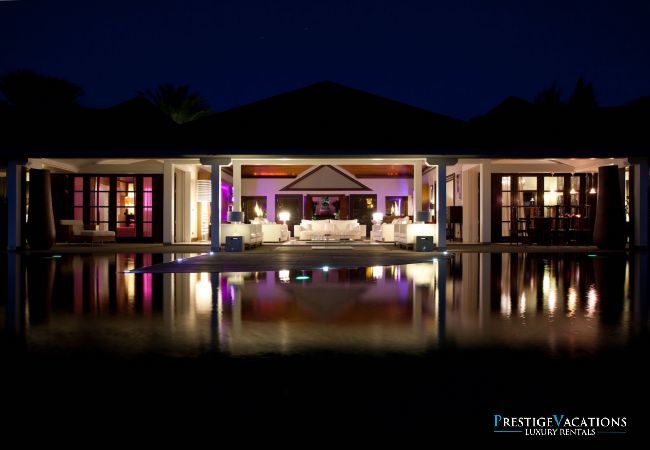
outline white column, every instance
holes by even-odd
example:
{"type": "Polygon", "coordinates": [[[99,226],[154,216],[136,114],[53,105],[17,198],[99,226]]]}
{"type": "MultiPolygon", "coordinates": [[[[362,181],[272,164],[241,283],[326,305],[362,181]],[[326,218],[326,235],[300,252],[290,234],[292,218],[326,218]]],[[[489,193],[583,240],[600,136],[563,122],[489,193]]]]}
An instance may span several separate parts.
{"type": "Polygon", "coordinates": [[[648,175],[648,160],[643,160],[633,165],[634,175],[634,219],[634,245],[638,247],[646,247],[648,244],[648,175]]]}
{"type": "Polygon", "coordinates": [[[422,204],[422,162],[416,162],[412,165],[414,166],[413,183],[413,215],[415,216],[418,211],[423,211],[422,204]]]}
{"type": "Polygon", "coordinates": [[[463,170],[461,175],[463,196],[462,197],[462,214],[463,218],[462,231],[462,243],[480,243],[479,230],[479,168],[475,167],[467,170],[463,170]]]}
{"type": "Polygon", "coordinates": [[[221,214],[221,166],[217,163],[211,163],[211,222],[211,251],[216,252],[220,251],[220,236],[221,214]]]}
{"type": "Polygon", "coordinates": [[[491,170],[490,161],[484,160],[480,165],[480,218],[480,243],[491,243],[491,228],[492,224],[491,215],[491,170]]]}
{"type": "Polygon", "coordinates": [[[232,165],[233,169],[233,211],[241,211],[241,162],[235,161],[234,160],[232,165]]]}
{"type": "Polygon", "coordinates": [[[174,244],[174,166],[170,161],[165,161],[163,169],[163,244],[174,244]]]}
{"type": "Polygon", "coordinates": [[[196,189],[197,171],[197,167],[194,167],[189,174],[190,182],[190,197],[189,202],[190,206],[189,211],[189,217],[190,241],[198,236],[197,229],[197,194],[196,189]]]}
{"type": "Polygon", "coordinates": [[[437,192],[436,205],[436,225],[438,237],[438,242],[437,244],[438,248],[442,249],[446,248],[446,164],[438,164],[436,177],[437,185],[436,194],[437,192]]]}
{"type": "Polygon", "coordinates": [[[191,228],[190,228],[192,204],[191,193],[192,195],[191,182],[191,175],[189,171],[175,169],[175,190],[176,194],[174,200],[174,206],[175,226],[174,237],[176,242],[191,242],[191,228]]]}
{"type": "Polygon", "coordinates": [[[22,209],[22,165],[15,161],[9,161],[7,167],[7,207],[8,223],[7,230],[8,234],[7,238],[8,250],[13,251],[22,247],[22,220],[24,213],[22,209]]]}

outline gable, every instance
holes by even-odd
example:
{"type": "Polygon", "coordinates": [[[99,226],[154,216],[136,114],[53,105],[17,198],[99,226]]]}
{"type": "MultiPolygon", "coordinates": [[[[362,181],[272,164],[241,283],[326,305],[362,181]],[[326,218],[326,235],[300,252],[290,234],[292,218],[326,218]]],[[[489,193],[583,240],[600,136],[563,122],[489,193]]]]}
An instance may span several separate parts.
{"type": "Polygon", "coordinates": [[[281,189],[283,191],[370,191],[372,190],[352,177],[331,165],[321,165],[281,189]]]}

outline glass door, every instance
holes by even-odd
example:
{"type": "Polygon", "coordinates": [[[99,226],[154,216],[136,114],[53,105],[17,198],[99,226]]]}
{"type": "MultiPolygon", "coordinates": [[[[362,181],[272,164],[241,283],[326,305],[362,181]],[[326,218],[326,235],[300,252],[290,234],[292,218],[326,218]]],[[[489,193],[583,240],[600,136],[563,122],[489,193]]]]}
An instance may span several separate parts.
{"type": "Polygon", "coordinates": [[[511,184],[512,176],[502,176],[501,179],[501,237],[504,238],[510,237],[512,226],[513,214],[511,184]]]}
{"type": "Polygon", "coordinates": [[[65,212],[65,216],[83,222],[86,229],[106,231],[115,231],[116,238],[122,240],[151,240],[160,241],[162,237],[161,223],[162,217],[162,177],[158,175],[131,175],[127,176],[113,175],[109,176],[79,175],[70,178],[68,192],[61,197],[54,197],[52,202],[58,202],[60,210],[65,212]]]}
{"type": "Polygon", "coordinates": [[[117,177],[116,184],[116,238],[135,238],[137,235],[137,226],[138,218],[136,214],[136,208],[138,205],[136,199],[136,177],[117,177]]]}
{"type": "Polygon", "coordinates": [[[90,177],[89,202],[89,224],[92,229],[103,231],[109,231],[110,216],[109,212],[110,204],[110,177],[102,177],[95,176],[90,177]]]}

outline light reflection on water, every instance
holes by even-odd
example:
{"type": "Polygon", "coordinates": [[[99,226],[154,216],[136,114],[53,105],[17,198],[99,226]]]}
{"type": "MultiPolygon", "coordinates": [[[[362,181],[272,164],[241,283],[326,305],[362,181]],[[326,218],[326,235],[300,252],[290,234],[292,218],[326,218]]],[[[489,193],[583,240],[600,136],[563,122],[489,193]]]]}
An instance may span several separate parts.
{"type": "Polygon", "coordinates": [[[157,274],[128,274],[132,268],[190,255],[113,254],[67,255],[59,259],[37,257],[8,257],[7,301],[2,306],[4,334],[17,336],[31,351],[98,351],[126,355],[151,353],[192,356],[208,352],[222,352],[232,354],[287,353],[317,350],[368,352],[421,352],[442,347],[469,348],[486,346],[596,351],[602,347],[625,346],[635,334],[647,330],[647,284],[638,274],[647,272],[647,257],[610,255],[597,258],[579,255],[476,254],[464,253],[447,260],[397,266],[339,269],[327,266],[318,270],[264,272],[157,274]]]}

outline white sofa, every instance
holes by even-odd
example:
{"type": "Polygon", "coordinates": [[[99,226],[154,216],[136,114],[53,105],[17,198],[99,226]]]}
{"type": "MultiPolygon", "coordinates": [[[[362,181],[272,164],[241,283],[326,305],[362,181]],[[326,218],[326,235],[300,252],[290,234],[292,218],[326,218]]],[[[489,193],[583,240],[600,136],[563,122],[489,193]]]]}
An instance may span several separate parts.
{"type": "Polygon", "coordinates": [[[398,218],[394,219],[391,223],[383,223],[380,225],[381,235],[381,239],[375,239],[380,240],[384,242],[395,242],[395,225],[405,223],[410,223],[410,219],[407,217],[403,218],[398,218]]]}
{"type": "Polygon", "coordinates": [[[289,233],[287,225],[281,224],[267,223],[269,224],[262,224],[263,242],[283,242],[287,241],[289,237],[289,233]]]}
{"type": "Polygon", "coordinates": [[[331,238],[349,238],[355,240],[365,239],[366,235],[366,226],[359,224],[356,219],[348,220],[343,220],[326,219],[322,220],[302,220],[300,224],[294,226],[294,237],[300,240],[310,240],[314,237],[323,236],[327,236],[331,238]]]}
{"type": "Polygon", "coordinates": [[[228,223],[230,224],[221,224],[220,233],[220,240],[222,245],[225,245],[227,235],[228,236],[242,236],[244,241],[244,245],[254,246],[262,244],[264,237],[263,238],[262,224],[228,223]]]}
{"type": "Polygon", "coordinates": [[[425,223],[409,223],[407,224],[401,223],[394,225],[394,241],[396,245],[400,245],[409,246],[414,244],[416,236],[433,236],[434,244],[435,246],[437,244],[438,240],[437,232],[435,224],[425,223]]]}
{"type": "Polygon", "coordinates": [[[64,219],[60,221],[60,226],[69,227],[69,235],[67,238],[69,242],[85,242],[94,243],[115,242],[116,238],[116,234],[115,231],[105,230],[85,230],[84,227],[83,221],[79,220],[72,220],[64,219]]]}

